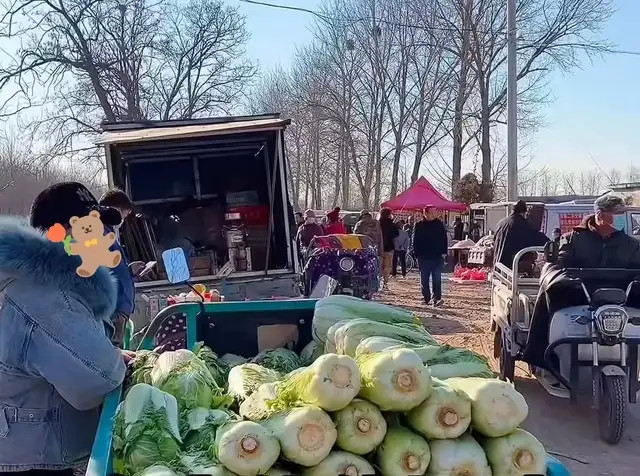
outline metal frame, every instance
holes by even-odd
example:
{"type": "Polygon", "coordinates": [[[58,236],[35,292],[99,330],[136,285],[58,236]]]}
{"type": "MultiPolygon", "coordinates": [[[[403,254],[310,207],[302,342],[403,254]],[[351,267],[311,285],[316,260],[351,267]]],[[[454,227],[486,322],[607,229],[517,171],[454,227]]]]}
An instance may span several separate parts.
{"type": "MultiPolygon", "coordinates": [[[[258,278],[264,278],[264,271],[240,271],[234,273],[228,277],[222,278],[216,275],[210,275],[190,278],[190,282],[196,283],[224,280],[231,281],[235,279],[258,278]]],[[[174,286],[167,280],[159,280],[155,281],[144,281],[135,283],[136,289],[151,291],[153,287],[174,286]]],[[[293,274],[294,272],[288,269],[276,269],[268,271],[268,276],[275,277],[282,275],[293,274]]]]}
{"type": "MultiPolygon", "coordinates": [[[[164,135],[160,134],[151,134],[147,135],[141,134],[145,131],[152,131],[152,128],[133,130],[127,130],[120,132],[104,132],[95,142],[96,145],[122,144],[129,144],[167,140],[176,140],[188,138],[206,137],[216,135],[222,135],[238,133],[250,133],[268,131],[277,131],[288,125],[287,121],[279,120],[273,120],[274,122],[270,124],[248,124],[244,127],[216,128],[212,124],[209,129],[205,125],[179,126],[174,129],[173,134],[168,133],[164,135]],[[141,132],[137,135],[133,134],[135,132],[141,132]]],[[[158,130],[163,128],[155,128],[158,130]]]]}
{"type": "MultiPolygon", "coordinates": [[[[290,223],[286,177],[284,170],[286,164],[282,139],[285,127],[290,120],[280,120],[279,125],[272,127],[260,127],[256,129],[217,130],[205,135],[211,136],[211,140],[203,142],[195,137],[188,136],[165,138],[156,138],[152,141],[126,142],[103,142],[107,163],[108,181],[110,186],[114,186],[112,161],[114,152],[111,148],[119,145],[126,147],[125,158],[119,157],[122,163],[192,160],[194,164],[194,174],[196,181],[195,198],[210,198],[211,194],[202,194],[199,185],[198,159],[191,150],[184,151],[183,147],[196,148],[199,156],[203,154],[218,152],[221,144],[223,150],[244,150],[249,152],[253,149],[258,151],[262,148],[265,152],[265,159],[269,161],[268,146],[270,139],[274,145],[274,155],[273,168],[267,163],[267,186],[270,197],[270,224],[269,243],[273,237],[273,206],[275,198],[275,186],[278,166],[280,175],[285,237],[289,235],[290,223]],[[179,153],[180,160],[174,156],[149,158],[148,154],[152,153],[161,155],[179,153]],[[236,137],[240,134],[250,134],[258,131],[264,133],[254,137],[236,137]],[[177,152],[175,147],[170,146],[178,140],[181,142],[181,150],[177,152]],[[147,155],[147,157],[134,157],[137,155],[147,155]],[[275,138],[271,133],[275,131],[275,138]]],[[[268,270],[268,264],[263,271],[234,273],[233,278],[251,278],[259,276],[276,276],[299,272],[299,264],[295,258],[292,243],[287,238],[287,269],[268,270]]],[[[105,124],[104,131],[130,131],[153,127],[157,128],[189,125],[193,123],[189,120],[185,122],[178,121],[117,124],[105,124]]],[[[148,205],[171,202],[181,202],[185,197],[176,197],[165,199],[158,199],[134,201],[135,205],[148,205]]],[[[253,117],[225,118],[202,120],[202,124],[218,124],[226,122],[241,122],[253,117]]],[[[157,286],[170,285],[167,280],[136,283],[136,289],[146,289],[157,286]]],[[[130,195],[131,186],[128,172],[124,173],[125,189],[130,195]]],[[[192,279],[196,282],[216,280],[216,276],[210,275],[192,279]]],[[[279,119],[279,115],[256,116],[258,120],[267,119],[279,119]]]]}
{"type": "MultiPolygon", "coordinates": [[[[105,153],[106,167],[107,172],[107,176],[108,186],[110,189],[114,187],[113,174],[113,170],[111,158],[111,146],[104,146],[105,153]]],[[[126,183],[125,188],[126,190],[126,183]]]]}
{"type": "MultiPolygon", "coordinates": [[[[508,333],[508,337],[510,344],[510,353],[512,357],[516,357],[518,352],[517,346],[512,344],[518,342],[517,337],[517,333],[524,333],[528,332],[528,328],[524,328],[518,324],[529,319],[527,306],[526,311],[527,315],[525,319],[520,319],[520,304],[525,305],[523,301],[522,297],[529,298],[526,294],[522,296],[519,289],[520,284],[525,284],[531,286],[539,287],[539,280],[536,278],[520,278],[518,271],[519,260],[526,254],[532,252],[540,253],[544,251],[544,247],[535,246],[525,248],[517,253],[514,257],[512,270],[501,263],[496,263],[492,274],[492,278],[498,281],[510,291],[510,295],[511,302],[507,320],[501,319],[494,319],[493,314],[491,317],[492,321],[496,320],[496,323],[503,333],[508,333]]],[[[495,286],[492,281],[491,304],[494,305],[493,287],[495,286]]]]}
{"type": "MultiPolygon", "coordinates": [[[[252,120],[277,119],[281,119],[281,113],[267,113],[262,114],[243,116],[230,116],[186,119],[158,120],[149,120],[127,121],[110,122],[106,121],[102,123],[101,128],[105,131],[125,131],[149,128],[174,127],[189,125],[205,125],[240,122],[246,122],[252,120]]],[[[291,120],[284,120],[289,123],[291,120]]]]}
{"type": "MultiPolygon", "coordinates": [[[[280,175],[282,194],[282,204],[285,217],[285,227],[287,234],[291,228],[289,212],[288,210],[289,198],[287,193],[287,189],[285,169],[286,163],[283,145],[283,137],[284,131],[282,131],[277,134],[275,149],[276,147],[277,160],[280,164],[280,175]]],[[[287,253],[288,267],[297,271],[297,264],[298,262],[295,256],[292,256],[292,244],[290,239],[286,239],[287,247],[287,253]]]]}
{"type": "Polygon", "coordinates": [[[629,356],[627,360],[627,365],[621,366],[619,361],[612,361],[598,360],[598,367],[594,367],[593,360],[578,360],[578,345],[590,345],[594,343],[593,338],[589,337],[578,338],[572,337],[557,340],[548,346],[544,354],[544,358],[545,362],[549,362],[552,352],[561,345],[571,345],[571,362],[570,379],[567,381],[561,374],[550,367],[548,371],[569,390],[571,403],[577,403],[577,392],[579,385],[579,367],[586,367],[602,368],[607,365],[615,365],[620,367],[628,374],[629,394],[629,403],[635,403],[637,398],[636,396],[640,388],[640,380],[638,377],[638,357],[640,342],[640,338],[622,338],[620,345],[626,344],[629,349],[629,356]]]}

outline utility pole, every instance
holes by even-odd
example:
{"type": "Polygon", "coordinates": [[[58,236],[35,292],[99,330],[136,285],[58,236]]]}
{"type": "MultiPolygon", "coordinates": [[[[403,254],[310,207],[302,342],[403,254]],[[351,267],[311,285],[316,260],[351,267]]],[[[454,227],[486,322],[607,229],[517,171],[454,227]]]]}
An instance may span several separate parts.
{"type": "Polygon", "coordinates": [[[508,58],[507,109],[507,157],[508,161],[507,172],[507,201],[516,201],[518,198],[518,174],[517,155],[518,151],[517,140],[517,67],[516,63],[517,55],[516,7],[516,0],[507,0],[508,58]]]}

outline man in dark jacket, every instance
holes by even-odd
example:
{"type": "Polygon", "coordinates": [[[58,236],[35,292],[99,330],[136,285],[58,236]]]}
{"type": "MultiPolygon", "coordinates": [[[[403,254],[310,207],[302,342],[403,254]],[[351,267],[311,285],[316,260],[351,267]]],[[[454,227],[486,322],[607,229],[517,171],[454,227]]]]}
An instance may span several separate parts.
{"type": "Polygon", "coordinates": [[[425,208],[423,219],[416,224],[413,231],[413,245],[414,253],[418,261],[420,271],[421,289],[425,305],[431,301],[431,293],[429,283],[430,277],[433,282],[433,305],[438,306],[442,304],[442,292],[441,277],[444,261],[448,248],[448,240],[446,230],[442,221],[437,218],[436,211],[434,207],[429,206],[425,208]]]}
{"type": "Polygon", "coordinates": [[[515,255],[521,250],[527,247],[534,246],[542,246],[549,240],[543,233],[533,228],[525,217],[527,210],[527,206],[525,202],[521,200],[516,203],[510,216],[502,220],[498,225],[494,240],[494,264],[500,262],[511,270],[515,255]]]}
{"type": "Polygon", "coordinates": [[[456,217],[453,228],[453,239],[458,241],[462,241],[464,238],[464,225],[460,217],[456,217]]]}
{"type": "MultiPolygon", "coordinates": [[[[110,272],[117,282],[118,291],[116,308],[113,319],[115,330],[113,338],[113,342],[117,347],[122,347],[126,325],[135,308],[135,288],[133,278],[129,269],[126,256],[118,239],[116,240],[110,249],[112,251],[119,251],[122,257],[120,264],[115,268],[111,268],[110,272]]],[[[116,208],[120,213],[123,221],[133,211],[133,204],[125,192],[117,188],[108,190],[100,199],[99,202],[100,206],[116,208]]],[[[112,228],[105,225],[105,233],[110,232],[114,232],[117,227],[112,228]]]]}
{"type": "Polygon", "coordinates": [[[393,221],[391,209],[387,208],[382,208],[380,212],[380,217],[379,222],[382,234],[383,244],[383,250],[382,273],[384,286],[387,286],[392,270],[392,264],[394,252],[394,239],[398,236],[399,232],[397,226],[393,221]]]}
{"type": "Polygon", "coordinates": [[[612,195],[604,195],[595,202],[595,214],[585,218],[580,226],[574,228],[572,232],[564,236],[560,241],[560,250],[556,267],[561,268],[623,268],[640,269],[640,241],[624,233],[624,226],[616,226],[616,215],[624,217],[625,206],[622,198],[612,195]]]}
{"type": "Polygon", "coordinates": [[[316,223],[316,216],[313,210],[308,209],[304,215],[305,221],[298,229],[296,240],[301,250],[308,248],[311,241],[317,236],[324,236],[325,234],[322,227],[316,223]]]}

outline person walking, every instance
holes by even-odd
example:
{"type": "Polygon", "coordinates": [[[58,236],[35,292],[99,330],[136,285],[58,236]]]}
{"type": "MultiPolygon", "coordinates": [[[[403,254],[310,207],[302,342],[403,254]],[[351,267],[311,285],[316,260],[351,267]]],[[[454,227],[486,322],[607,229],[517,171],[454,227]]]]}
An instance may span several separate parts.
{"type": "Polygon", "coordinates": [[[419,265],[421,290],[425,304],[429,304],[433,298],[433,305],[437,307],[442,304],[442,288],[441,277],[448,246],[448,239],[445,227],[441,220],[437,218],[436,208],[429,206],[424,209],[422,220],[416,223],[413,232],[413,249],[419,265]],[[433,294],[430,289],[430,279],[432,282],[433,294]]]}
{"type": "Polygon", "coordinates": [[[410,238],[409,234],[405,229],[404,221],[400,220],[396,224],[398,230],[398,234],[394,239],[394,251],[391,275],[396,278],[397,274],[397,267],[399,261],[403,278],[406,277],[406,254],[410,244],[410,238]]]}
{"type": "MultiPolygon", "coordinates": [[[[500,221],[497,228],[494,240],[494,265],[499,262],[511,270],[515,255],[520,251],[525,248],[533,246],[544,246],[549,239],[541,232],[537,230],[529,223],[525,217],[527,210],[526,202],[519,200],[514,206],[513,211],[510,216],[500,221]]],[[[521,259],[522,272],[532,267],[536,257],[536,253],[531,253],[530,257],[526,256],[521,259]]]]}
{"type": "MultiPolygon", "coordinates": [[[[112,319],[114,324],[115,330],[112,340],[117,347],[122,347],[124,339],[126,325],[135,308],[135,288],[133,280],[124,251],[118,238],[111,247],[110,250],[120,252],[122,259],[117,267],[108,269],[115,279],[118,287],[118,295],[116,309],[112,319]]],[[[114,208],[120,212],[123,221],[118,225],[114,227],[105,226],[105,233],[114,232],[119,228],[124,220],[133,211],[133,204],[125,192],[116,188],[107,191],[99,200],[99,205],[105,207],[110,207],[114,208]]]]}
{"type": "Polygon", "coordinates": [[[339,234],[346,234],[346,228],[344,224],[340,219],[339,213],[341,209],[339,207],[335,207],[335,208],[326,214],[326,218],[327,222],[324,229],[326,235],[339,234]]]}
{"type": "Polygon", "coordinates": [[[391,274],[395,247],[394,244],[394,239],[398,236],[399,232],[397,225],[393,221],[391,209],[387,208],[382,208],[380,212],[380,228],[382,233],[383,243],[382,272],[384,286],[388,285],[389,278],[391,274]]]}

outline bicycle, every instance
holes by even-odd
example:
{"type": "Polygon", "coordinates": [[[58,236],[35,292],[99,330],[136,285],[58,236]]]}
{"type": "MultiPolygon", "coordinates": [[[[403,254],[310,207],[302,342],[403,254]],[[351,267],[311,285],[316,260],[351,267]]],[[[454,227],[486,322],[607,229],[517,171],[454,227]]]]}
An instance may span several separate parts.
{"type": "Polygon", "coordinates": [[[417,259],[415,256],[412,248],[411,248],[407,251],[406,256],[406,267],[408,272],[410,272],[418,269],[418,264],[417,259]]]}

